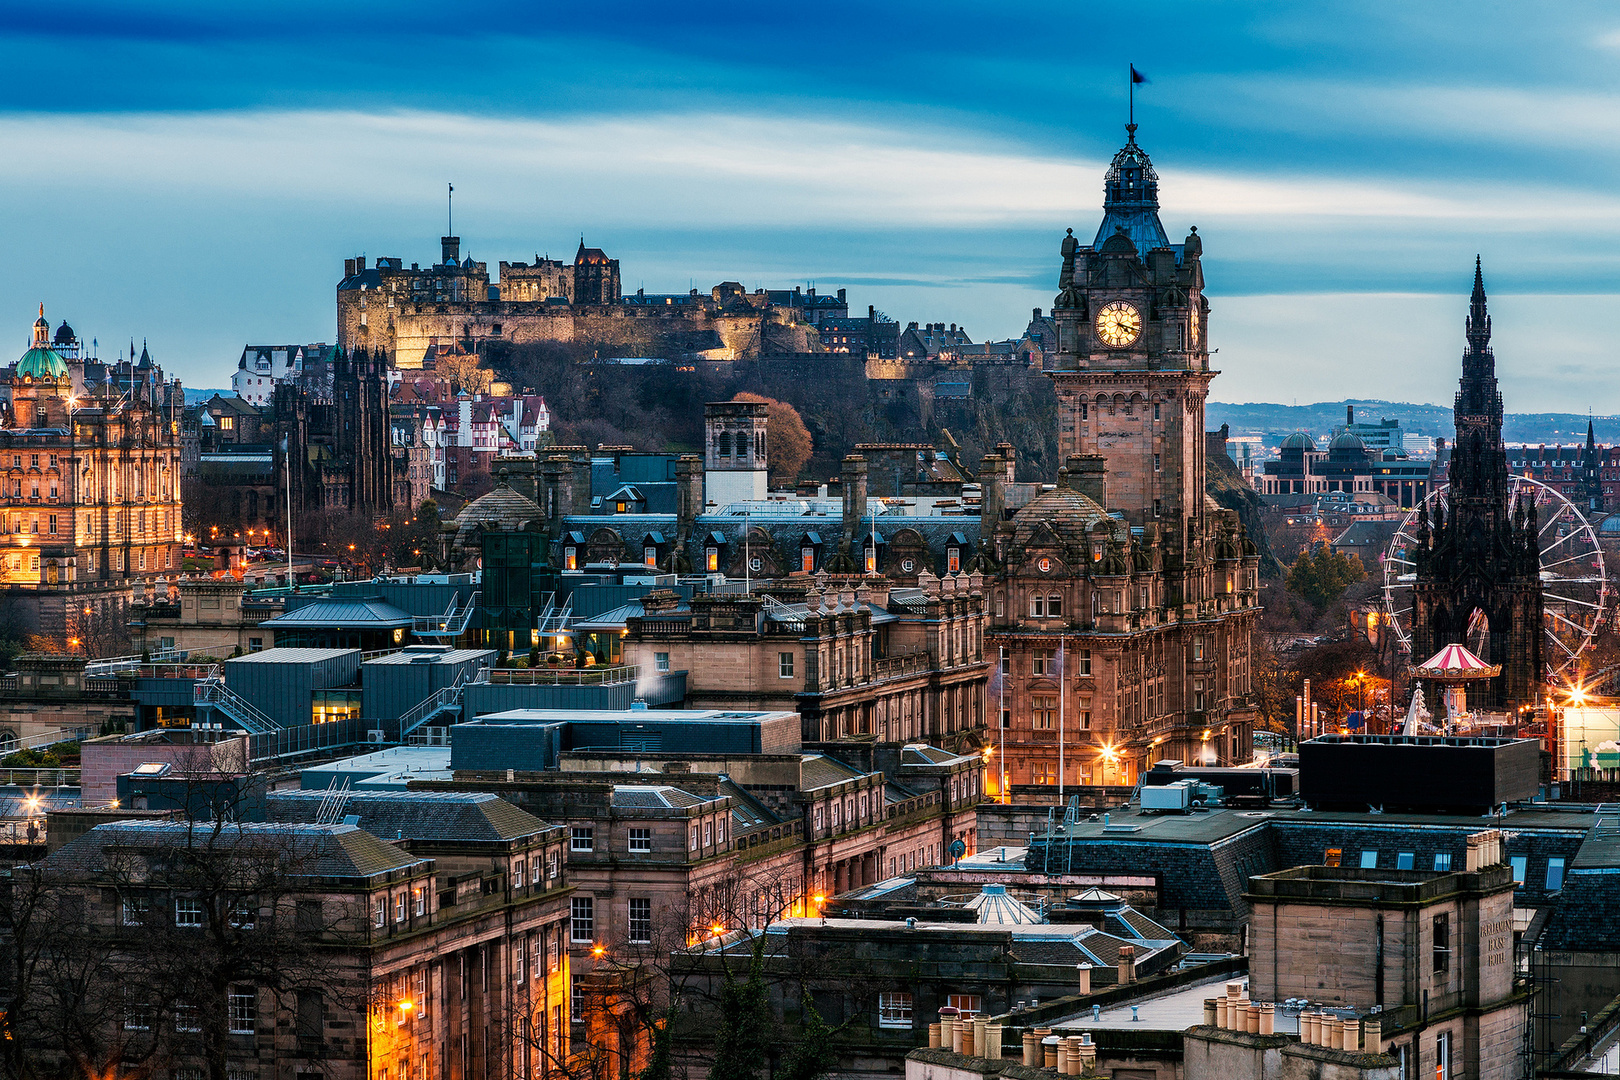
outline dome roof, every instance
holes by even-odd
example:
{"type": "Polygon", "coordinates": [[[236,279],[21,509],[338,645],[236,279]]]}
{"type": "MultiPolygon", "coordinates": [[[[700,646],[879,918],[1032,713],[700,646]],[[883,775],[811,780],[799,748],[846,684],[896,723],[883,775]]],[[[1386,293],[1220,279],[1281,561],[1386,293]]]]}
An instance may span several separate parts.
{"type": "Polygon", "coordinates": [[[1365,450],[1365,444],[1357,435],[1347,431],[1340,434],[1333,439],[1329,446],[1330,451],[1334,449],[1346,449],[1365,450]]]}
{"type": "Polygon", "coordinates": [[[544,517],[540,506],[509,486],[503,478],[495,489],[467,504],[455,518],[457,547],[465,547],[478,542],[477,538],[480,531],[520,531],[528,524],[544,517]]]}
{"type": "Polygon", "coordinates": [[[64,320],[55,332],[53,343],[59,345],[71,345],[77,340],[73,328],[68,324],[64,320]]]}
{"type": "Polygon", "coordinates": [[[1607,516],[1601,521],[1598,527],[1598,531],[1603,534],[1612,536],[1620,535],[1620,513],[1615,513],[1607,516]]]}
{"type": "Polygon", "coordinates": [[[52,348],[37,346],[28,350],[17,364],[16,373],[18,377],[28,376],[36,380],[65,378],[68,374],[68,367],[64,360],[52,348]]]}
{"type": "Polygon", "coordinates": [[[1098,523],[1112,520],[1104,508],[1086,495],[1065,486],[1061,486],[1038,496],[1014,515],[1014,543],[1021,547],[1028,545],[1042,524],[1049,525],[1063,542],[1073,544],[1087,543],[1089,530],[1098,523]]]}
{"type": "Polygon", "coordinates": [[[1281,449],[1303,449],[1307,450],[1314,449],[1315,445],[1314,440],[1306,433],[1302,431],[1296,431],[1285,439],[1281,445],[1281,449]]]}

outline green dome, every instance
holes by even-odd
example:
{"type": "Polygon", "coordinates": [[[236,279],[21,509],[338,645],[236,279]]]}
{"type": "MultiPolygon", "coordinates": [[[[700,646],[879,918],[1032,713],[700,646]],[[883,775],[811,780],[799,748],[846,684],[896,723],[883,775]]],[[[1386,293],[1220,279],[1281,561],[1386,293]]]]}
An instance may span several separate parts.
{"type": "Polygon", "coordinates": [[[36,346],[27,351],[17,365],[16,371],[17,377],[30,376],[35,380],[56,379],[65,377],[69,374],[67,365],[61,357],[51,348],[36,346]]]}

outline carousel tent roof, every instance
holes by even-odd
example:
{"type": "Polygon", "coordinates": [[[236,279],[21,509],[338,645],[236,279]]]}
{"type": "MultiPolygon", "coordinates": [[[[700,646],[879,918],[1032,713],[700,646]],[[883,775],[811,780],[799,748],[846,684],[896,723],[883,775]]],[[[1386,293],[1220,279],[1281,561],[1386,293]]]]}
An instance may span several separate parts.
{"type": "Polygon", "coordinates": [[[1444,680],[1461,680],[1490,678],[1500,674],[1501,666],[1487,664],[1461,644],[1451,644],[1445,646],[1431,658],[1414,669],[1414,673],[1421,678],[1444,680]]]}

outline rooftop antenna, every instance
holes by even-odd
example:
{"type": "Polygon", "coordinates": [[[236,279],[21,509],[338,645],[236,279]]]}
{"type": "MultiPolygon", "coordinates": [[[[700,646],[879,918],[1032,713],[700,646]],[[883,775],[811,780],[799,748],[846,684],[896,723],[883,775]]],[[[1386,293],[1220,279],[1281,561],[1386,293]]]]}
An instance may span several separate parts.
{"type": "Polygon", "coordinates": [[[453,221],[453,183],[449,183],[447,195],[447,236],[454,236],[453,221]]]}

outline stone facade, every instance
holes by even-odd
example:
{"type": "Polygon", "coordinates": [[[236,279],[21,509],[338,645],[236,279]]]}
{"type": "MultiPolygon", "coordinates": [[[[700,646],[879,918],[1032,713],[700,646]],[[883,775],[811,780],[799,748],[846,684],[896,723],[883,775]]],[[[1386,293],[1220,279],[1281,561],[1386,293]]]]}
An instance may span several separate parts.
{"type": "MultiPolygon", "coordinates": [[[[1411,616],[1413,662],[1419,663],[1447,644],[1468,644],[1471,625],[1483,616],[1489,645],[1479,655],[1484,662],[1503,666],[1500,675],[1468,686],[1469,705],[1505,711],[1538,702],[1543,678],[1543,607],[1537,510],[1533,500],[1509,504],[1507,455],[1502,441],[1503,401],[1497,386],[1482,271],[1477,261],[1462,372],[1454,409],[1457,434],[1450,462],[1446,498],[1432,523],[1425,507],[1419,514],[1416,549],[1410,553],[1416,573],[1411,616]]],[[[1439,699],[1432,685],[1427,700],[1439,699]]]]}
{"type": "Polygon", "coordinates": [[[124,607],[149,589],[162,589],[179,577],[181,544],[181,418],[184,392],[178,380],[168,381],[143,349],[139,358],[105,364],[78,359],[76,344],[66,359],[55,351],[43,312],[34,327],[34,345],[0,385],[0,591],[17,604],[27,630],[63,639],[85,635],[80,619],[121,620],[124,607]]]}
{"type": "Polygon", "coordinates": [[[1130,784],[1156,758],[1228,763],[1248,760],[1255,702],[1250,672],[1250,640],[1258,618],[1258,552],[1233,512],[1220,509],[1205,493],[1204,405],[1211,379],[1200,238],[1194,229],[1181,244],[1171,245],[1158,218],[1157,176],[1132,127],[1105,180],[1104,219],[1091,246],[1082,246],[1071,231],[1061,244],[1060,293],[1053,308],[1059,346],[1052,377],[1059,401],[1059,445],[1067,460],[1052,488],[1008,518],[1014,463],[1005,443],[981,463],[981,560],[994,567],[989,644],[1001,667],[999,700],[1008,784],[1130,784]]]}
{"type": "Polygon", "coordinates": [[[1456,874],[1308,866],[1252,878],[1248,897],[1253,905],[1250,996],[1256,1001],[1275,1002],[1298,997],[1380,1019],[1385,1052],[1403,1062],[1405,1075],[1431,1074],[1451,1080],[1511,1080],[1522,1075],[1530,994],[1516,981],[1514,949],[1514,878],[1502,855],[1502,836],[1493,830],[1469,837],[1466,869],[1456,874]]]}

